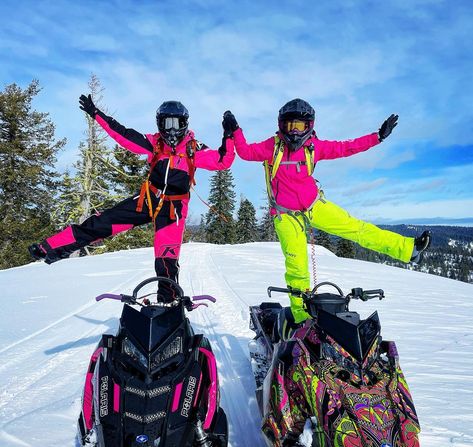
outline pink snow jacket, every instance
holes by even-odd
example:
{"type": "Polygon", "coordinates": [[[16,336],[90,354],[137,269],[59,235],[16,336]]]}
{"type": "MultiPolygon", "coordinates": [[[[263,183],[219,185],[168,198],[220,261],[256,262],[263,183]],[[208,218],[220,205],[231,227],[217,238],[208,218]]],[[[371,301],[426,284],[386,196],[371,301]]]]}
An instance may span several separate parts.
{"type": "MultiPolygon", "coordinates": [[[[315,179],[309,176],[307,167],[305,163],[305,150],[301,148],[295,151],[289,151],[285,144],[282,161],[271,184],[272,192],[277,204],[287,209],[303,211],[310,209],[318,196],[318,189],[315,179]],[[283,164],[288,161],[296,163],[283,164]]],[[[343,141],[332,141],[320,140],[314,135],[305,142],[304,147],[313,144],[314,148],[314,165],[320,160],[346,157],[366,150],[380,143],[377,132],[351,140],[343,141]]],[[[234,132],[234,140],[236,152],[242,159],[250,161],[266,161],[272,163],[275,146],[275,137],[271,137],[263,142],[248,144],[241,128],[234,132]]],[[[274,207],[270,213],[276,214],[274,207]]]]}
{"type": "MultiPolygon", "coordinates": [[[[164,141],[157,162],[153,164],[150,178],[151,184],[161,191],[166,187],[166,193],[170,195],[179,195],[189,192],[191,175],[187,151],[187,143],[194,139],[194,133],[189,130],[184,138],[176,147],[174,152],[164,141]]],[[[134,153],[147,155],[149,164],[153,159],[154,149],[160,139],[159,133],[151,134],[142,134],[136,130],[125,127],[112,118],[99,111],[96,116],[97,123],[121,146],[134,153]]],[[[221,162],[219,151],[210,149],[202,143],[196,142],[196,150],[193,156],[194,160],[194,167],[209,170],[225,170],[231,166],[235,158],[234,145],[232,139],[226,139],[226,153],[221,162]]]]}

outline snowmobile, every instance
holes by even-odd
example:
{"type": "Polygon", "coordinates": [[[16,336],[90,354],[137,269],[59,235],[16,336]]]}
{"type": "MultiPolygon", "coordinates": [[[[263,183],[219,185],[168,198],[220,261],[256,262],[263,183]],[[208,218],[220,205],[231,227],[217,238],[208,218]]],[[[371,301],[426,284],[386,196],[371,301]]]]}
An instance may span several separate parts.
{"type": "Polygon", "coordinates": [[[357,312],[349,311],[349,300],[357,299],[365,301],[375,298],[385,298],[382,290],[365,290],[355,287],[346,297],[338,286],[329,282],[322,282],[308,292],[288,288],[268,287],[268,293],[283,292],[302,297],[307,311],[313,317],[302,324],[296,325],[289,307],[283,309],[279,303],[267,302],[250,307],[250,328],[257,334],[249,345],[251,362],[256,384],[256,395],[262,418],[262,429],[268,446],[356,447],[418,447],[420,427],[410,392],[399,364],[395,342],[381,339],[380,322],[377,311],[363,320],[357,312]],[[330,286],[336,289],[336,293],[319,293],[320,286],[330,286]]]}
{"type": "Polygon", "coordinates": [[[165,277],[153,277],[138,284],[131,295],[104,294],[97,297],[97,302],[107,298],[124,302],[117,335],[104,334],[91,358],[85,382],[81,412],[78,423],[78,445],[84,447],[226,447],[228,439],[228,427],[226,414],[219,404],[219,390],[216,361],[208,339],[200,334],[195,334],[185,313],[205,304],[205,299],[215,303],[215,298],[207,295],[188,297],[177,283],[165,277]],[[139,296],[140,290],[146,285],[163,281],[173,288],[176,298],[171,302],[164,302],[156,291],[139,296]]]}

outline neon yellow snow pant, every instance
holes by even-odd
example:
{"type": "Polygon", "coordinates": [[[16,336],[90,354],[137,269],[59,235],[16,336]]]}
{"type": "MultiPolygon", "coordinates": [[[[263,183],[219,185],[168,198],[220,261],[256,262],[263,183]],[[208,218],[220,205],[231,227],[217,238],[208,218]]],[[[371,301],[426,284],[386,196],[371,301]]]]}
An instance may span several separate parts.
{"type": "MultiPolygon", "coordinates": [[[[315,203],[311,210],[304,212],[306,219],[300,213],[293,215],[282,214],[274,219],[275,230],[278,236],[285,259],[286,272],[285,276],[286,284],[294,288],[304,291],[310,289],[310,280],[307,249],[307,240],[304,219],[308,222],[311,226],[329,233],[357,243],[363,247],[373,250],[404,262],[409,262],[414,248],[414,239],[389,231],[381,229],[373,224],[362,221],[352,216],[346,211],[335,204],[322,198],[315,203]]],[[[311,317],[303,308],[303,302],[302,298],[290,295],[291,310],[297,323],[311,317]]]]}

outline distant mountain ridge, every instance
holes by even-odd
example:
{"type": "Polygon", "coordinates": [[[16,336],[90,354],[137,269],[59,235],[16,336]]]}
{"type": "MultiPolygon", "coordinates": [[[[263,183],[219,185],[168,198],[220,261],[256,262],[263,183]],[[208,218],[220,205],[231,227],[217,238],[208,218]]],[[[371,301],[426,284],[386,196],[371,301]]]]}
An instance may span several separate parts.
{"type": "Polygon", "coordinates": [[[365,249],[358,246],[355,247],[355,258],[375,262],[406,268],[438,275],[466,282],[473,283],[473,227],[466,226],[440,225],[399,224],[397,225],[378,225],[382,228],[408,236],[413,237],[422,233],[424,231],[429,229],[432,233],[432,245],[426,252],[420,265],[405,264],[374,252],[365,249]]]}
{"type": "Polygon", "coordinates": [[[473,226],[473,217],[459,218],[428,217],[430,218],[421,217],[421,218],[409,219],[410,223],[406,224],[406,219],[392,220],[379,220],[375,222],[378,226],[384,225],[424,225],[428,226],[434,225],[457,226],[467,226],[465,227],[473,226]]]}

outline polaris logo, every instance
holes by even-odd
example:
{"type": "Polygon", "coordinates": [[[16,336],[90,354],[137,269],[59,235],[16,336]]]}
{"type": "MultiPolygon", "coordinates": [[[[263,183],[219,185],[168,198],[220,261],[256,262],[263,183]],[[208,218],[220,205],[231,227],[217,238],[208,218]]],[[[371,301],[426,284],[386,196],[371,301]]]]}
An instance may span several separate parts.
{"type": "Polygon", "coordinates": [[[143,444],[148,442],[148,436],[143,434],[136,437],[136,442],[140,444],[143,444]]]}
{"type": "Polygon", "coordinates": [[[192,376],[189,377],[189,382],[186,391],[186,396],[183,403],[183,407],[181,411],[181,415],[187,418],[189,414],[189,410],[191,409],[192,401],[193,396],[194,394],[196,383],[196,378],[192,376]]]}
{"type": "Polygon", "coordinates": [[[100,389],[100,418],[104,417],[108,415],[108,376],[104,376],[101,378],[100,389]]]}

